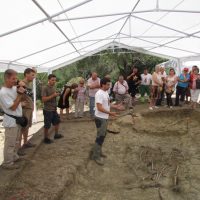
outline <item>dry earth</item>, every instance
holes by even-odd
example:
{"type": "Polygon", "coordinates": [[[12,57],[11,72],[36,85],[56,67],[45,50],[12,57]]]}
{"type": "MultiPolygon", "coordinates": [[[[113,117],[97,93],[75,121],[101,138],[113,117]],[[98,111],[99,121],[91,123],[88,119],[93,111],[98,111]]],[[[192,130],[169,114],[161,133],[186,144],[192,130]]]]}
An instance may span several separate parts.
{"type": "Polygon", "coordinates": [[[38,143],[38,147],[34,150],[30,150],[30,154],[25,161],[21,163],[22,167],[17,173],[0,170],[0,192],[1,199],[12,200],[90,200],[200,200],[200,149],[199,145],[200,137],[199,131],[200,125],[200,114],[199,109],[193,111],[187,108],[181,109],[162,109],[154,111],[139,111],[137,110],[133,113],[123,114],[117,119],[109,123],[114,124],[108,128],[112,131],[112,126],[114,131],[119,130],[120,134],[114,134],[108,133],[103,149],[107,156],[104,166],[99,166],[93,161],[89,160],[89,153],[95,138],[96,133],[94,122],[87,119],[66,121],[61,124],[61,130],[64,135],[64,139],[56,140],[52,145],[45,145],[41,143],[42,133],[38,132],[37,137],[33,138],[38,143]]]}

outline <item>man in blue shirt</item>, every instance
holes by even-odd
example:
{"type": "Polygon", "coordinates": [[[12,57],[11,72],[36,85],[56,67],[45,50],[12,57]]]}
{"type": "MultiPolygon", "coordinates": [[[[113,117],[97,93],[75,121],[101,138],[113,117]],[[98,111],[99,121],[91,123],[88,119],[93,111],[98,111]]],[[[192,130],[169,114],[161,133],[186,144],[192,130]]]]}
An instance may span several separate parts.
{"type": "Polygon", "coordinates": [[[176,89],[176,95],[175,106],[179,106],[179,99],[183,104],[185,97],[187,88],[189,84],[190,78],[190,74],[187,72],[189,71],[188,68],[184,68],[183,71],[178,78],[178,83],[176,89]]]}

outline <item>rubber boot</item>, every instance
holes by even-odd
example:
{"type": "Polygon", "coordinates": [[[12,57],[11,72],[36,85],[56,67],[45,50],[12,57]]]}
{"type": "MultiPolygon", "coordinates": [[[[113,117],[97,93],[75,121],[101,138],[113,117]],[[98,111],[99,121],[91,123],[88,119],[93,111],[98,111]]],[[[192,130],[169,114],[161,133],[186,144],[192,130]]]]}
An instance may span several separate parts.
{"type": "Polygon", "coordinates": [[[102,151],[102,147],[101,149],[100,156],[103,158],[107,158],[107,157],[102,151]]]}
{"type": "Polygon", "coordinates": [[[104,164],[101,158],[101,146],[96,143],[95,144],[92,151],[91,159],[95,161],[98,165],[104,165],[104,164]]]}

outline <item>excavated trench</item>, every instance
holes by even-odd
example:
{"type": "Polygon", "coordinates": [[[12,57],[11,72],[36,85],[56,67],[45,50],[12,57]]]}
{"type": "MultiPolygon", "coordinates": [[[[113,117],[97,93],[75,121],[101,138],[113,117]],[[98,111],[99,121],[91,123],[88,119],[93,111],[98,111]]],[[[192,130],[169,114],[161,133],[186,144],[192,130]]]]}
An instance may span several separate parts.
{"type": "Polygon", "coordinates": [[[65,136],[64,139],[56,141],[51,145],[41,145],[31,159],[26,163],[25,167],[15,179],[9,185],[6,189],[6,194],[4,199],[27,199],[44,200],[48,199],[71,200],[173,200],[196,200],[200,199],[200,151],[199,143],[200,139],[200,112],[187,109],[177,109],[175,110],[161,110],[150,112],[144,112],[124,115],[110,122],[109,130],[116,129],[112,132],[121,132],[118,134],[108,134],[103,148],[104,152],[107,156],[104,166],[99,166],[93,161],[89,160],[88,156],[96,135],[94,122],[90,121],[68,122],[62,123],[61,128],[65,136]]]}

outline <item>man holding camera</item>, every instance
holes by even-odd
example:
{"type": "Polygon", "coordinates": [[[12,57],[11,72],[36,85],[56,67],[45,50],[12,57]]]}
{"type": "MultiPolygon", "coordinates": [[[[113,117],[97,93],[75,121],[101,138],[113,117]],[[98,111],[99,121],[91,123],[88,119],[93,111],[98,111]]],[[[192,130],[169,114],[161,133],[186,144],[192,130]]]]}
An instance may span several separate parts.
{"type": "Polygon", "coordinates": [[[9,69],[5,71],[4,76],[4,84],[1,89],[0,92],[0,103],[3,110],[5,112],[3,121],[3,125],[5,128],[5,132],[4,153],[4,160],[2,166],[2,168],[9,169],[16,169],[20,167],[14,163],[19,160],[19,156],[17,155],[17,151],[19,147],[19,142],[21,130],[21,127],[17,124],[15,119],[9,116],[10,115],[16,116],[18,117],[22,117],[22,112],[21,101],[23,94],[25,90],[20,84],[17,88],[16,86],[17,76],[17,72],[11,69],[9,69]]]}
{"type": "Polygon", "coordinates": [[[22,156],[26,154],[23,151],[23,149],[33,147],[36,145],[34,144],[33,144],[29,141],[28,140],[28,135],[29,129],[32,125],[33,104],[33,97],[32,88],[31,84],[34,78],[35,78],[36,72],[34,69],[28,68],[24,70],[24,79],[21,81],[20,82],[24,84],[24,87],[25,91],[22,97],[22,103],[23,116],[24,116],[28,119],[28,123],[26,127],[24,127],[21,129],[20,146],[21,146],[22,137],[23,135],[24,142],[23,147],[19,149],[18,154],[22,156]]]}
{"type": "Polygon", "coordinates": [[[58,139],[63,137],[64,136],[58,133],[59,128],[60,118],[57,112],[57,108],[56,97],[60,95],[60,93],[55,91],[56,76],[52,74],[51,73],[48,77],[48,85],[42,88],[42,101],[44,104],[43,114],[44,116],[44,143],[49,144],[50,144],[53,142],[50,138],[49,131],[48,131],[51,126],[51,124],[53,124],[55,128],[55,132],[54,139],[58,139]]]}

